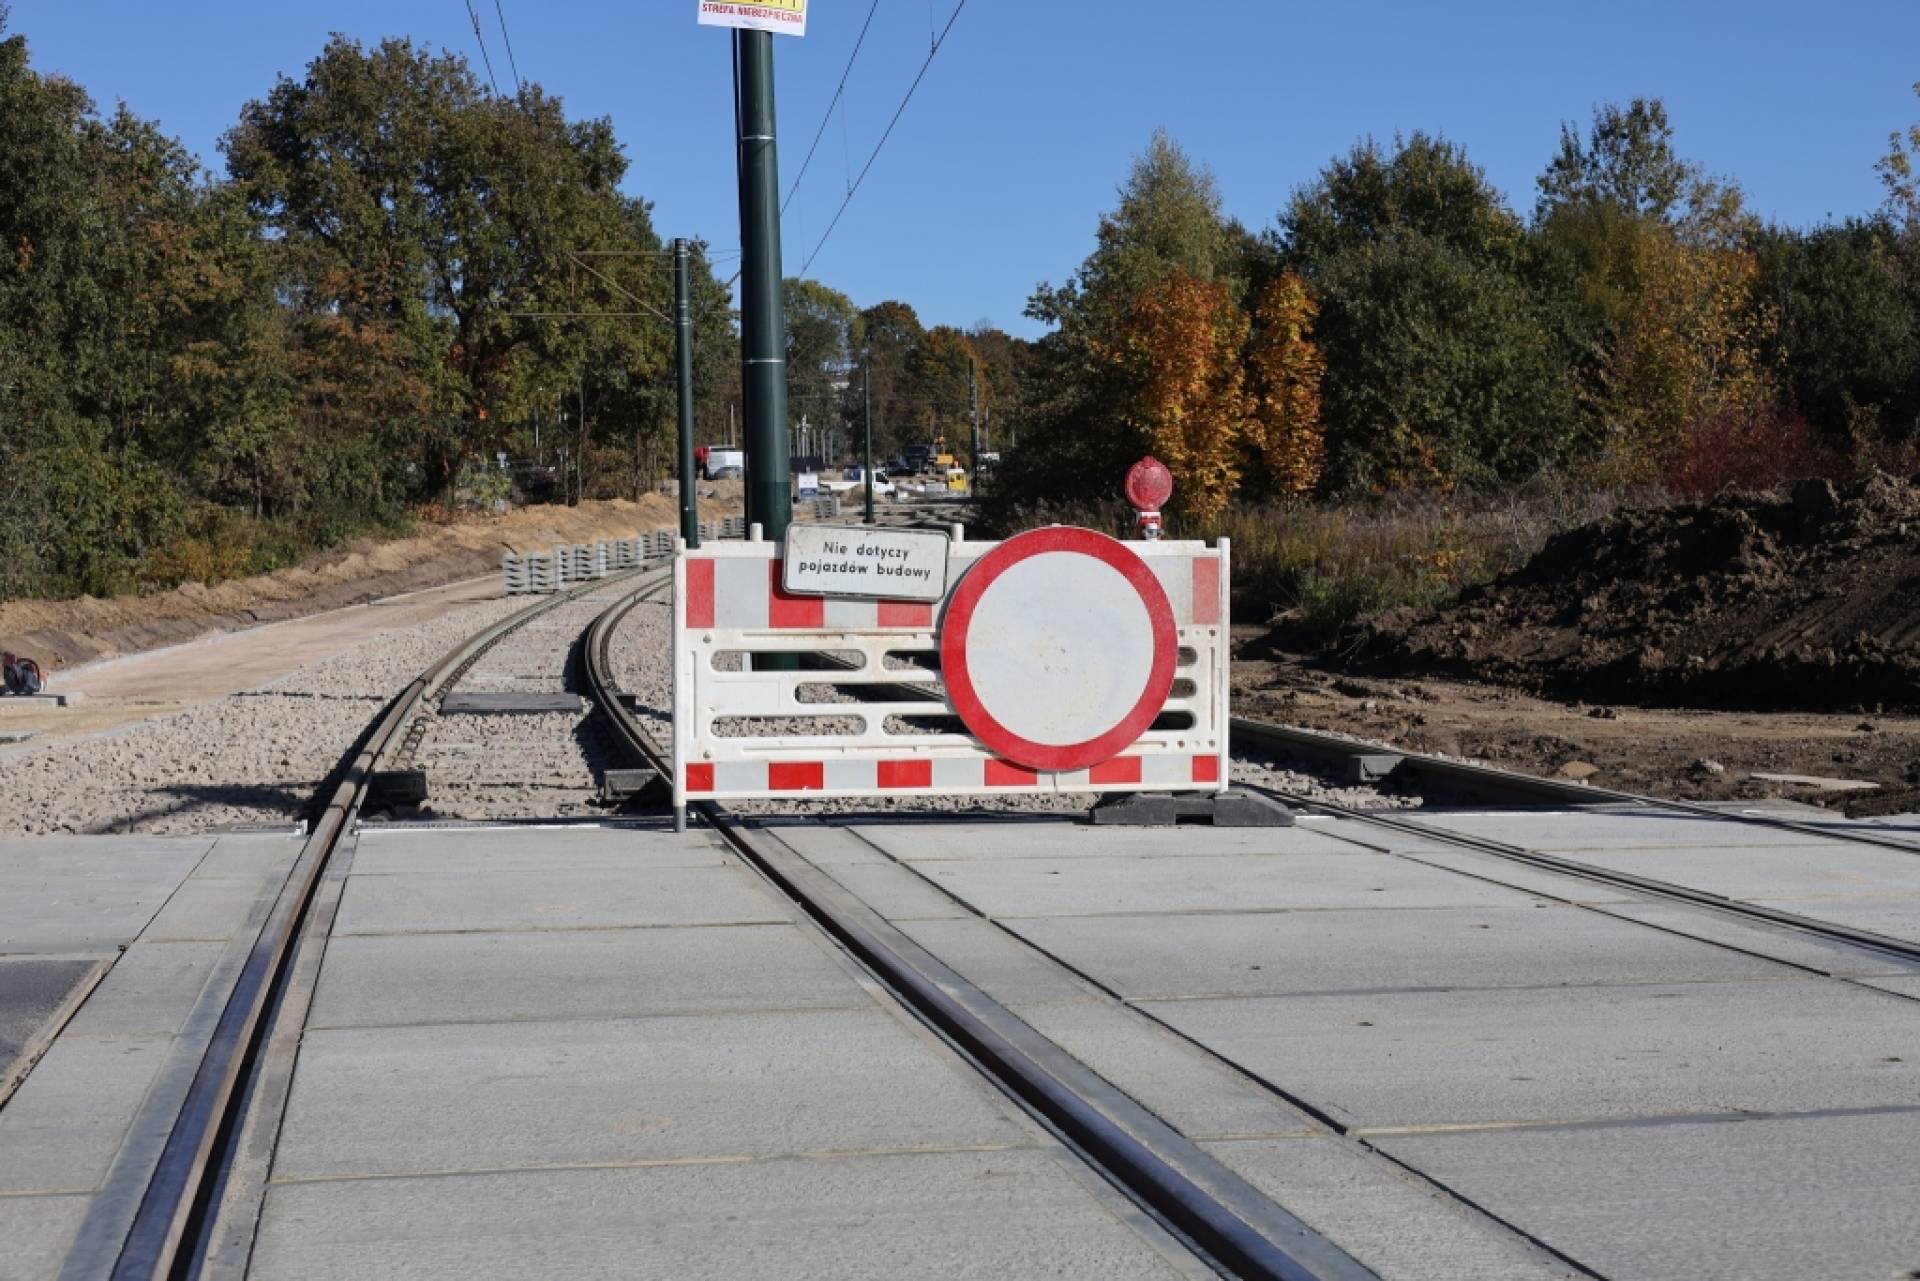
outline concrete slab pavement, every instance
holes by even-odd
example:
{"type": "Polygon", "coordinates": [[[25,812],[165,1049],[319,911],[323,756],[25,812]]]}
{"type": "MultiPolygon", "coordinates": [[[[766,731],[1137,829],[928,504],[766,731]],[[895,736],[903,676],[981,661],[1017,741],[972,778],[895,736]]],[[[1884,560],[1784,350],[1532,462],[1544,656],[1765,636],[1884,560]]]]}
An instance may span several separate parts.
{"type": "MultiPolygon", "coordinates": [[[[1205,868],[1259,863],[1273,880],[1268,892],[1316,897],[1306,886],[1324,867],[1344,860],[1377,876],[1380,856],[1359,852],[1330,853],[1311,836],[1288,854],[1288,831],[1259,833],[1264,854],[1208,855],[1209,838],[1245,841],[1245,832],[1188,829],[1179,833],[1179,855],[1158,854],[1139,832],[1126,834],[1135,857],[1083,855],[1056,864],[1073,888],[1056,892],[1049,908],[1107,903],[1116,885],[1140,898],[1138,916],[897,919],[897,926],[1107,1081],[1192,1138],[1203,1140],[1207,1151],[1386,1278],[1540,1278],[1572,1275],[1550,1255],[1458,1201],[1420,1186],[1417,1178],[1342,1138],[1253,1076],[1052,962],[1011,929],[1101,921],[1149,934],[1160,922],[1311,918],[1323,913],[1309,910],[1220,916],[1190,913],[1180,919],[1152,912],[1152,894],[1167,883],[1205,885],[1205,868]],[[1289,1148],[1277,1159],[1267,1142],[1325,1146],[1289,1148]]],[[[1055,868],[1051,860],[1013,857],[979,861],[933,860],[914,862],[926,888],[978,910],[1008,906],[1055,868]],[[950,885],[939,874],[959,868],[965,885],[950,885]]],[[[816,866],[851,889],[885,869],[837,856],[845,843],[809,833],[797,845],[827,853],[816,866]]],[[[912,835],[904,825],[862,831],[891,851],[901,851],[912,835]]],[[[964,848],[982,824],[947,827],[944,848],[964,848]]],[[[1496,889],[1491,896],[1521,905],[1494,911],[1535,912],[1532,899],[1496,889]]],[[[1391,916],[1420,916],[1445,909],[1414,908],[1391,916]]],[[[1244,875],[1228,892],[1246,892],[1252,876],[1244,875]]]]}
{"type": "Polygon", "coordinates": [[[707,833],[535,827],[504,832],[368,833],[349,873],[296,1061],[250,1275],[272,1278],[403,1272],[408,1275],[637,1276],[1197,1276],[1195,1261],[873,986],[849,959],[707,833]]]}
{"type": "Polygon", "coordinates": [[[0,1241],[6,1244],[0,1252],[0,1281],[35,1281],[55,1275],[71,1241],[85,1215],[89,1202],[87,1195],[0,1196],[0,1241]]]}
{"type": "Polygon", "coordinates": [[[1599,812],[1531,811],[1520,813],[1438,813],[1409,816],[1421,824],[1547,852],[1570,852],[1593,849],[1670,848],[1697,845],[1715,847],[1733,845],[1749,849],[1806,844],[1807,836],[1795,832],[1660,809],[1618,809],[1599,812]]]}
{"type": "Polygon", "coordinates": [[[57,1029],[106,967],[105,959],[50,959],[30,957],[0,958],[0,1106],[57,1029]]]}
{"type": "Polygon", "coordinates": [[[1284,855],[1193,855],[1179,858],[1086,856],[1054,861],[1042,858],[927,862],[915,864],[930,882],[964,899],[976,910],[995,917],[1079,916],[1123,913],[1291,911],[1372,907],[1449,908],[1529,904],[1529,895],[1430,869],[1393,856],[1352,851],[1339,853],[1307,852],[1284,855]]]}
{"type": "Polygon", "coordinates": [[[79,950],[88,966],[108,966],[0,1113],[0,1277],[51,1277],[107,1189],[147,1157],[128,1136],[170,1123],[181,1069],[199,1061],[196,1016],[223,1005],[229,989],[218,979],[224,959],[243,952],[300,846],[282,835],[223,835],[216,838],[31,838],[0,843],[0,949],[35,952],[79,950]]]}
{"type": "MultiPolygon", "coordinates": [[[[1568,1270],[1526,1235],[1613,1276],[1887,1276],[1881,1265],[1920,1252],[1920,1222],[1898,1220],[1891,1207],[1912,1188],[1890,1143],[1847,1172],[1849,1135],[1817,1128],[1828,1118],[1909,1116],[1920,1100],[1920,975],[1904,963],[1799,933],[1755,925],[1414,838],[1335,821],[1316,833],[1407,851],[1409,856],[1286,854],[1282,832],[1264,855],[1208,854],[1205,828],[1181,833],[1181,856],[1057,854],[1057,838],[1019,857],[992,843],[1007,836],[951,824],[930,859],[903,824],[860,831],[980,919],[905,923],[918,942],[985,983],[1035,1026],[1386,1276],[1564,1275],[1568,1270]],[[1558,1149],[1554,1135],[1716,1133],[1791,1123],[1866,1201],[1841,1229],[1822,1218],[1826,1197],[1795,1201],[1785,1131],[1768,1175],[1734,1179],[1721,1205],[1713,1143],[1663,1156],[1687,1174],[1655,1185],[1692,1201],[1666,1222],[1657,1196],[1611,1193],[1635,1180],[1634,1162],[1590,1139],[1558,1149]],[[1822,1271],[1815,1251],[1789,1252],[1785,1267],[1742,1245],[1728,1263],[1716,1214],[1737,1202],[1736,1220],[1770,1217],[1775,1236],[1797,1222],[1842,1266],[1822,1271]],[[1034,960],[982,942],[994,930],[1042,948],[1084,975],[1048,983],[1034,960]],[[1460,1155],[1507,1135],[1533,1146],[1517,1173],[1460,1155]],[[1869,1229],[1899,1242],[1898,1249],[1852,1248],[1843,1237],[1869,1229]],[[1557,905],[1489,882],[1505,879],[1593,906],[1557,905]],[[1536,1197],[1525,1167],[1563,1163],[1536,1197]],[[1621,1249],[1583,1255],[1618,1220],[1621,1249]],[[1806,968],[1859,975],[1884,991],[1828,980],[1806,968]],[[1482,899],[1447,904],[1449,878],[1482,899]],[[1519,1235],[1467,1208],[1475,1204],[1514,1223],[1519,1235]],[[1392,862],[1423,878],[1386,881],[1392,862]]],[[[1902,912],[1905,900],[1879,888],[1908,874],[1902,863],[1804,864],[1806,851],[1766,830],[1634,812],[1617,816],[1466,816],[1462,824],[1490,837],[1582,849],[1619,837],[1624,858],[1739,867],[1740,839],[1758,833],[1742,872],[1759,885],[1823,883],[1849,909],[1902,912]]],[[[821,868],[850,887],[878,870],[822,859],[821,868]]]]}
{"type": "Polygon", "coordinates": [[[1902,1111],[1678,1124],[1544,1128],[1447,1135],[1416,1135],[1379,1139],[1380,1146],[1484,1204],[1493,1212],[1547,1239],[1598,1274],[1613,1278],[1697,1278],[1701,1281],[1742,1281],[1813,1277],[1881,1281],[1913,1275],[1920,1230],[1913,1211],[1920,1202],[1920,1170],[1910,1157],[1920,1138],[1920,1113],[1902,1111]]]}
{"type": "Polygon", "coordinates": [[[1577,997],[1561,988],[1399,992],[1144,1003],[1153,1014],[1267,1080],[1275,1081],[1347,1124],[1362,1128],[1463,1125],[1889,1106],[1920,1101],[1920,1004],[1816,978],[1763,981],[1632,985],[1582,988],[1577,997]]]}
{"type": "Polygon", "coordinates": [[[904,862],[1098,858],[1176,858],[1194,856],[1336,854],[1354,852],[1350,846],[1307,825],[1284,828],[1208,828],[1189,826],[1138,828],[1093,825],[1065,818],[1015,822],[858,824],[848,829],[852,835],[885,849],[904,862]]]}
{"type": "MultiPolygon", "coordinates": [[[[344,893],[335,932],[339,935],[674,926],[779,922],[785,915],[739,874],[715,876],[726,869],[717,864],[710,867],[646,867],[644,895],[634,893],[637,868],[551,866],[545,869],[449,870],[350,878],[344,893]]],[[[565,837],[551,831],[528,839],[563,842],[565,837]]]]}
{"type": "Polygon", "coordinates": [[[445,1177],[278,1185],[254,1255],[254,1275],[296,1281],[387,1275],[460,1281],[479,1276],[636,1278],[645,1281],[734,1281],[738,1278],[828,1277],[850,1281],[894,1281],[902,1277],[1003,1279],[1033,1277],[1139,1278],[1199,1275],[1140,1245],[1142,1228],[1120,1214],[1089,1214],[1095,1194],[1051,1152],[1018,1150],[867,1155],[828,1160],[780,1159],[575,1170],[513,1171],[445,1177]]]}
{"type": "Polygon", "coordinates": [[[116,838],[70,837],[0,839],[0,954],[105,953],[137,937],[216,842],[210,838],[116,838]]]}
{"type": "Polygon", "coordinates": [[[1463,988],[1581,986],[1798,977],[1786,967],[1683,939],[1573,906],[1529,905],[1517,907],[1442,908],[1406,911],[1352,910],[1234,914],[1010,919],[1008,928],[1133,1000],[1463,988]]]}
{"type": "Polygon", "coordinates": [[[712,928],[657,928],[348,936],[332,939],[309,1019],[309,1028],[401,1026],[415,1024],[629,1018],[669,1014],[866,1007],[872,1000],[846,979],[838,965],[783,922],[712,928]]]}

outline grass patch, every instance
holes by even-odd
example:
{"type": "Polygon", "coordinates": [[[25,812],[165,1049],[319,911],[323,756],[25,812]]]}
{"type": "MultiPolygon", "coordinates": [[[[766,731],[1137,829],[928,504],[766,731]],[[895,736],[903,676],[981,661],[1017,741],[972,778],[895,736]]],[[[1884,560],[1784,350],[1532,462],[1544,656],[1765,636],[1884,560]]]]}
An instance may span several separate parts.
{"type": "Polygon", "coordinates": [[[1399,608],[1430,609],[1527,561],[1551,535],[1647,497],[1615,491],[1572,490],[1541,484],[1498,495],[1414,495],[1339,504],[1269,504],[1233,507],[1203,535],[1208,539],[1224,535],[1232,541],[1233,620],[1238,623],[1274,623],[1300,644],[1324,645],[1351,624],[1399,608]]]}

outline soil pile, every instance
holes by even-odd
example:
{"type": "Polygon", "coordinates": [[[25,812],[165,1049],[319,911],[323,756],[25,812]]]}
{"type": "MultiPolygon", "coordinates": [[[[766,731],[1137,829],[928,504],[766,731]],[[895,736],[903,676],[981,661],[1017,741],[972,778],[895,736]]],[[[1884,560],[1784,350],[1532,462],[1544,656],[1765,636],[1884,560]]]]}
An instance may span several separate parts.
{"type": "MultiPolygon", "coordinates": [[[[0,602],[0,647],[30,655],[51,671],[110,655],[130,653],[260,623],[310,615],[498,571],[504,552],[543,552],[558,544],[582,543],[678,526],[677,500],[669,496],[650,493],[637,502],[621,500],[586,502],[574,507],[534,506],[422,528],[416,536],[390,541],[359,540],[311,558],[297,567],[210,586],[193,583],[152,595],[51,601],[30,599],[0,602]]],[[[737,482],[700,489],[701,517],[711,519],[740,511],[737,482]]]]}
{"type": "Polygon", "coordinates": [[[1920,487],[1881,474],[1844,488],[1823,480],[1804,481],[1786,498],[1743,496],[1656,510],[1630,510],[1555,537],[1527,565],[1431,613],[1396,612],[1374,622],[1360,648],[1366,658],[1392,670],[1437,671],[1502,681],[1561,697],[1665,705],[1760,710],[1920,710],[1920,487]]]}

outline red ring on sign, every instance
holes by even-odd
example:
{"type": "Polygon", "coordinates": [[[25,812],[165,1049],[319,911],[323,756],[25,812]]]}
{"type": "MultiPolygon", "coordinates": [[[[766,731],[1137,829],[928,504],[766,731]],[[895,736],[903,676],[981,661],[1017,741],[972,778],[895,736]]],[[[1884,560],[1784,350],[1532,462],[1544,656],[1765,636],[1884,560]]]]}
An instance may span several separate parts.
{"type": "Polygon", "coordinates": [[[988,747],[1008,761],[1038,770],[1063,771],[1084,768],[1112,758],[1139,738],[1160,714],[1172,683],[1176,657],[1176,636],[1171,606],[1160,583],[1141,558],[1116,539],[1078,527],[1054,526],[1026,532],[1006,540],[975,562],[949,597],[942,620],[940,648],[942,670],[949,700],[967,728],[988,747]],[[1007,569],[1034,556],[1060,552],[1091,556],[1119,572],[1140,598],[1148,615],[1153,647],[1150,669],[1139,698],[1123,719],[1104,733],[1075,744],[1041,743],[1014,733],[989,713],[975,690],[967,665],[966,644],[975,609],[988,589],[1007,569]]]}

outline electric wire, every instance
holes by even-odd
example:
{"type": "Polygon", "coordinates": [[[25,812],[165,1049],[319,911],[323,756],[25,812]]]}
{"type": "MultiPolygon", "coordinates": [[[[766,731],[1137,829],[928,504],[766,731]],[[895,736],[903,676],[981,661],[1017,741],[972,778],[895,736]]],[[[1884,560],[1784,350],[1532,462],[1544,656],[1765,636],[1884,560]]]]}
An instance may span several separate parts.
{"type": "Polygon", "coordinates": [[[825,231],[805,260],[797,274],[804,277],[828,240],[883,149],[940,49],[944,44],[967,0],[959,0],[945,26],[934,41],[927,56],[880,138],[825,231]]]}
{"type": "Polygon", "coordinates": [[[828,126],[832,119],[835,106],[842,102],[848,78],[860,51],[879,5],[879,0],[874,0],[843,72],[838,85],[824,112],[819,128],[781,206],[782,216],[794,198],[828,126]]]}
{"type": "Polygon", "coordinates": [[[465,6],[469,15],[490,83],[496,97],[501,96],[487,49],[478,14],[472,0],[464,0],[465,6]]]}
{"type": "Polygon", "coordinates": [[[517,69],[517,61],[513,52],[503,8],[502,0],[494,0],[494,5],[500,26],[502,39],[506,51],[515,88],[517,100],[522,94],[522,85],[517,69]]]}

